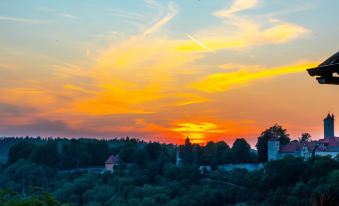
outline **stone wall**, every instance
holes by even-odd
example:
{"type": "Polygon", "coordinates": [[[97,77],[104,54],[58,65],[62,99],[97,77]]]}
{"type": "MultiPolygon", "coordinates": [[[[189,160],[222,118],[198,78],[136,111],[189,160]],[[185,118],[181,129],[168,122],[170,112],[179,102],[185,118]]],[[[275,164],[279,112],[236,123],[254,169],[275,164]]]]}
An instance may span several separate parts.
{"type": "Polygon", "coordinates": [[[245,163],[243,164],[227,164],[218,166],[218,169],[221,170],[230,171],[236,169],[247,169],[249,171],[257,170],[263,168],[263,164],[261,163],[245,163]]]}
{"type": "Polygon", "coordinates": [[[320,152],[319,151],[315,152],[315,155],[318,156],[330,156],[331,158],[335,158],[339,153],[337,152],[320,152]]]}

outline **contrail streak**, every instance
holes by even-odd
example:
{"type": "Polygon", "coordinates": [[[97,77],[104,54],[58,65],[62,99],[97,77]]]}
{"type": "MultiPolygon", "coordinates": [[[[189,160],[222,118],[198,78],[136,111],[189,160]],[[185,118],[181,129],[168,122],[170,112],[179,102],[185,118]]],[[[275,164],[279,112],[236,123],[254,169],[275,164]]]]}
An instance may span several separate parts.
{"type": "Polygon", "coordinates": [[[187,34],[185,35],[197,44],[203,48],[211,52],[215,53],[215,51],[208,47],[204,44],[193,37],[191,35],[187,34]]]}

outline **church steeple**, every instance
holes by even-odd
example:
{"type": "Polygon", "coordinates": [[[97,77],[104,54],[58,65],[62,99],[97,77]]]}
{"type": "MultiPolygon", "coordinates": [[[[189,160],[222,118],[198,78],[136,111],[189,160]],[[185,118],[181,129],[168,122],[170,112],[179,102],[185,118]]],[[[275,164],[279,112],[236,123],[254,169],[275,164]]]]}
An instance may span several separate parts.
{"type": "Polygon", "coordinates": [[[176,150],[176,166],[179,167],[177,166],[182,166],[183,164],[183,163],[180,153],[180,149],[177,145],[176,150]]]}
{"type": "Polygon", "coordinates": [[[328,138],[334,137],[334,115],[329,113],[328,113],[327,117],[324,120],[324,137],[325,139],[328,138]]]}

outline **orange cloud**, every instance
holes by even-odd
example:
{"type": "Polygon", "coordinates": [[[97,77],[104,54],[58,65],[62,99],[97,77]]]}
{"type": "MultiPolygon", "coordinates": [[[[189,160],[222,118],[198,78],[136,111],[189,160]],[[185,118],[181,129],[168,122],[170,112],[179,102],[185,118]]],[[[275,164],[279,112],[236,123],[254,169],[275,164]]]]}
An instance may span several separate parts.
{"type": "MultiPolygon", "coordinates": [[[[247,85],[261,79],[265,79],[288,74],[300,72],[304,72],[306,68],[310,68],[317,64],[314,62],[303,62],[301,63],[293,64],[291,65],[273,68],[263,68],[258,70],[258,68],[256,65],[251,72],[251,67],[252,66],[248,65],[248,69],[242,69],[237,71],[231,72],[215,73],[208,76],[200,81],[193,83],[192,87],[205,92],[222,92],[231,88],[236,87],[247,85]]],[[[243,65],[239,66],[243,68],[243,65]]]]}
{"type": "Polygon", "coordinates": [[[185,136],[189,137],[192,141],[194,143],[201,143],[206,142],[206,138],[207,138],[206,134],[211,133],[224,133],[230,131],[228,130],[223,130],[219,128],[219,126],[213,123],[207,122],[199,122],[193,123],[185,122],[183,123],[178,123],[176,128],[172,129],[172,131],[178,132],[182,135],[180,136],[185,136]]]}

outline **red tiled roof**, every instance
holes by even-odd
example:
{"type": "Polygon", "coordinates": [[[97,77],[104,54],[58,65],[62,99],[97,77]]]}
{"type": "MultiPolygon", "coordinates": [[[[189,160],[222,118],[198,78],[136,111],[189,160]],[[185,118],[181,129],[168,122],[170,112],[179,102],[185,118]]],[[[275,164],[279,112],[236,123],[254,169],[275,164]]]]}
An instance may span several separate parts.
{"type": "Polygon", "coordinates": [[[329,137],[331,138],[320,139],[319,142],[321,144],[328,144],[328,146],[339,146],[339,138],[337,137],[329,137]]]}
{"type": "Polygon", "coordinates": [[[319,143],[329,143],[329,139],[325,138],[327,139],[321,139],[320,138],[319,143]]]}
{"type": "Polygon", "coordinates": [[[105,164],[117,164],[119,159],[118,155],[110,155],[108,159],[106,160],[105,164]]]}
{"type": "Polygon", "coordinates": [[[300,150],[301,149],[301,145],[300,143],[296,141],[293,141],[281,147],[280,150],[281,153],[292,153],[300,150]]]}
{"type": "Polygon", "coordinates": [[[307,147],[309,151],[314,151],[312,150],[316,149],[316,151],[327,152],[339,152],[339,137],[332,137],[330,138],[321,139],[317,141],[303,142],[293,141],[281,147],[280,148],[279,152],[282,153],[292,153],[300,151],[305,145],[307,147]]]}
{"type": "Polygon", "coordinates": [[[318,141],[311,141],[309,142],[304,142],[305,146],[311,151],[314,150],[315,146],[316,148],[317,142],[318,141]]]}
{"type": "Polygon", "coordinates": [[[339,146],[339,138],[337,137],[332,137],[330,138],[320,139],[319,142],[320,145],[318,146],[316,150],[319,151],[325,152],[336,151],[339,146]]]}
{"type": "Polygon", "coordinates": [[[329,144],[329,146],[339,146],[339,142],[335,141],[335,139],[333,138],[331,138],[329,144]]]}

